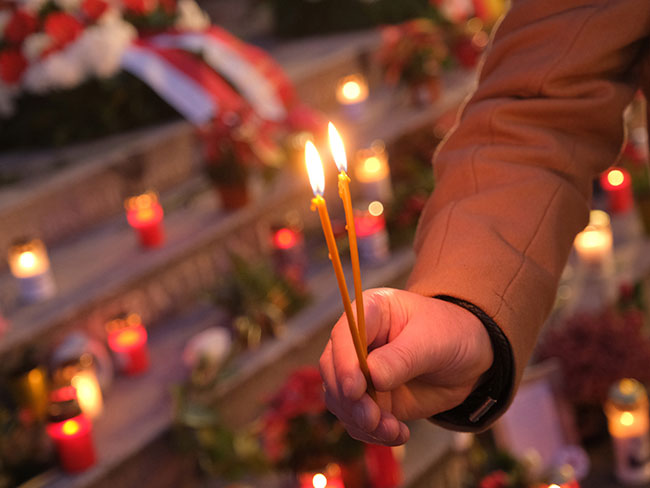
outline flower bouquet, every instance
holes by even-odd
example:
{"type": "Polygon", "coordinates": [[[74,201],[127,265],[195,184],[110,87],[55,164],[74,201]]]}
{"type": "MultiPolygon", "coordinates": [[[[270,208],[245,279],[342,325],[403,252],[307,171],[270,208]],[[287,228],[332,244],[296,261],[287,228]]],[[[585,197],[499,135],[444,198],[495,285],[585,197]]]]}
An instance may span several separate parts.
{"type": "Polygon", "coordinates": [[[166,103],[150,88],[136,77],[124,71],[121,64],[124,53],[140,36],[166,29],[201,29],[209,25],[207,17],[192,0],[125,0],[114,2],[103,0],[32,0],[14,4],[1,4],[0,9],[0,144],[3,148],[59,145],[105,135],[176,117],[178,113],[166,103]]]}
{"type": "Polygon", "coordinates": [[[399,25],[389,26],[382,29],[382,43],[378,56],[379,61],[385,74],[385,78],[388,83],[394,85],[401,83],[409,87],[414,104],[430,103],[438,97],[440,89],[440,77],[443,70],[451,61],[450,54],[443,29],[433,21],[427,18],[418,18],[399,25]]]}
{"type": "Polygon", "coordinates": [[[224,307],[231,317],[236,338],[242,349],[258,347],[264,338],[282,335],[286,319],[302,308],[309,300],[308,294],[287,279],[279,275],[266,263],[250,263],[240,256],[231,255],[232,271],[224,282],[212,296],[213,301],[218,305],[224,307]]]}
{"type": "Polygon", "coordinates": [[[345,487],[356,488],[364,485],[359,485],[359,469],[364,474],[363,456],[364,444],[351,438],[337,418],[326,409],[322,389],[322,382],[318,369],[311,367],[305,367],[294,372],[276,394],[268,401],[267,408],[262,418],[261,436],[264,449],[271,463],[279,470],[289,470],[296,474],[324,470],[328,464],[334,463],[340,466],[345,487]]]}
{"type": "Polygon", "coordinates": [[[266,471],[268,466],[254,428],[232,429],[221,420],[217,403],[214,396],[220,381],[227,373],[228,365],[235,353],[231,346],[230,332],[223,328],[214,327],[206,330],[193,337],[184,348],[183,359],[190,372],[188,380],[174,388],[175,428],[179,445],[196,458],[202,473],[209,477],[217,477],[228,480],[240,479],[246,476],[266,471]]]}

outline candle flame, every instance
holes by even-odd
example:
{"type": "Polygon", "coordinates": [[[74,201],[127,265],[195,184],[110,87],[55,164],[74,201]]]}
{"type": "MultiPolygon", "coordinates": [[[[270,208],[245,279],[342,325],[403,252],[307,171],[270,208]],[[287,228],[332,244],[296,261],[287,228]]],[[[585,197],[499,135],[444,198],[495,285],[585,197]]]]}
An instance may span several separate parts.
{"type": "Polygon", "coordinates": [[[610,171],[607,175],[607,179],[609,183],[613,186],[619,186],[624,183],[625,178],[624,174],[621,170],[615,169],[610,171]]]}
{"type": "Polygon", "coordinates": [[[319,473],[314,475],[312,480],[312,484],[314,488],[326,488],[328,482],[326,476],[321,473],[319,473]]]}
{"type": "Polygon", "coordinates": [[[347,171],[347,159],[345,149],[342,138],[332,122],[329,122],[328,127],[329,138],[329,142],[332,154],[337,167],[340,173],[341,172],[347,171]]]}
{"type": "Polygon", "coordinates": [[[63,424],[62,429],[63,434],[70,436],[71,436],[75,434],[80,430],[80,426],[78,422],[74,420],[68,420],[63,424]]]}
{"type": "Polygon", "coordinates": [[[630,412],[623,412],[621,415],[620,419],[620,423],[625,426],[629,426],[633,425],[634,421],[634,415],[630,412]]]}
{"type": "Polygon", "coordinates": [[[378,173],[382,168],[382,164],[378,157],[372,156],[366,159],[363,164],[363,167],[366,173],[378,173]]]}
{"type": "Polygon", "coordinates": [[[116,344],[123,347],[127,347],[136,344],[140,339],[141,335],[139,331],[135,328],[127,328],[122,330],[116,338],[116,344]]]}
{"type": "Polygon", "coordinates": [[[37,259],[35,254],[31,251],[28,251],[21,253],[18,259],[19,266],[24,269],[31,269],[35,267],[37,263],[37,259]]]}
{"type": "Polygon", "coordinates": [[[315,146],[312,141],[307,141],[305,148],[305,160],[308,174],[311,186],[315,195],[323,195],[325,184],[325,180],[323,168],[320,156],[315,146]]]}
{"type": "Polygon", "coordinates": [[[378,201],[374,201],[370,203],[368,207],[368,211],[373,217],[377,217],[383,214],[384,210],[384,207],[382,203],[378,201]]]}
{"type": "Polygon", "coordinates": [[[360,85],[356,80],[351,80],[345,82],[342,86],[341,91],[342,89],[342,94],[346,99],[350,100],[354,100],[358,99],[361,95],[362,90],[360,85]]]}
{"type": "Polygon", "coordinates": [[[549,485],[549,488],[562,488],[558,485],[556,484],[553,484],[549,485]]]}

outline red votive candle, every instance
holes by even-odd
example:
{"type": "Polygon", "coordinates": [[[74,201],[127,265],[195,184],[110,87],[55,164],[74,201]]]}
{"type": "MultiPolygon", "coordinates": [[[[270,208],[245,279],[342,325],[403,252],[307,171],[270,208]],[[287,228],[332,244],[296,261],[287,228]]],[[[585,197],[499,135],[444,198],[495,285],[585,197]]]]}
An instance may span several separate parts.
{"type": "Polygon", "coordinates": [[[131,227],[135,229],[138,234],[141,246],[145,248],[153,248],[162,245],[164,241],[163,210],[158,200],[157,195],[153,192],[146,193],[126,199],[125,205],[127,213],[127,220],[131,227]]]}
{"type": "Polygon", "coordinates": [[[610,213],[623,213],[631,209],[633,205],[633,195],[631,183],[631,177],[628,171],[622,168],[613,167],[602,174],[600,180],[601,186],[606,193],[608,201],[608,205],[610,213]]]}
{"type": "Polygon", "coordinates": [[[131,314],[125,318],[116,319],[110,322],[107,326],[109,347],[116,357],[116,362],[120,371],[128,375],[135,375],[143,372],[147,370],[149,366],[149,355],[146,330],[137,314],[131,314]]]}
{"type": "Polygon", "coordinates": [[[274,266],[277,272],[295,284],[300,285],[304,284],[304,276],[306,265],[306,258],[302,233],[295,229],[287,227],[282,227],[275,230],[272,237],[273,257],[274,266]]]}
{"type": "Polygon", "coordinates": [[[83,471],[95,464],[96,459],[92,435],[92,424],[82,413],[72,418],[56,422],[52,422],[47,425],[47,431],[54,443],[61,467],[66,471],[74,473],[83,471]]]}

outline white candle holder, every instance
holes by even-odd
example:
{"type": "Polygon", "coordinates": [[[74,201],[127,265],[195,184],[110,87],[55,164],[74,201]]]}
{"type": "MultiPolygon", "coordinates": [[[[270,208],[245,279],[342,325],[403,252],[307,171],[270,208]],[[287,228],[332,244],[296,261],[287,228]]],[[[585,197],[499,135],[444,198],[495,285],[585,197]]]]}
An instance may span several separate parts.
{"type": "Polygon", "coordinates": [[[55,283],[51,272],[49,260],[46,249],[42,241],[38,239],[17,241],[9,248],[8,255],[9,266],[12,274],[18,282],[20,296],[23,301],[31,303],[48,299],[55,295],[56,291],[55,283]]]}
{"type": "Polygon", "coordinates": [[[358,151],[356,155],[356,164],[354,172],[355,182],[359,185],[361,193],[366,201],[378,201],[384,204],[391,203],[393,196],[392,187],[390,177],[390,169],[388,161],[388,156],[383,141],[377,140],[372,143],[370,148],[358,151]]]}
{"type": "Polygon", "coordinates": [[[609,431],[613,441],[616,460],[616,476],[623,484],[643,484],[650,481],[650,446],[648,400],[647,392],[641,383],[633,379],[626,378],[619,381],[610,388],[608,400],[605,405],[605,410],[608,420],[609,431]]]}
{"type": "Polygon", "coordinates": [[[369,92],[367,81],[363,75],[359,74],[351,74],[340,79],[337,84],[336,93],[336,97],[346,117],[350,119],[357,120],[363,116],[364,111],[369,92]]]}

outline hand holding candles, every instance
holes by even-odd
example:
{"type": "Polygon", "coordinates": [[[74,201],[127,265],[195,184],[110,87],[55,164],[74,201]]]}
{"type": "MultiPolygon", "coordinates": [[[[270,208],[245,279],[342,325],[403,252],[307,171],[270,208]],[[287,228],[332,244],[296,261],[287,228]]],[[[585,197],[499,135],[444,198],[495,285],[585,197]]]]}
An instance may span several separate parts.
{"type": "Polygon", "coordinates": [[[310,182],[315,196],[312,200],[312,210],[318,210],[329,253],[335,273],[345,312],[358,360],[368,386],[369,393],[374,397],[374,388],[369,372],[366,359],[367,354],[362,344],[353,314],[339,255],[326,206],[326,203],[322,195],[324,191],[325,179],[321,160],[317,150],[311,141],[308,141],[305,147],[305,159],[310,182]]]}
{"type": "Polygon", "coordinates": [[[158,201],[157,195],[153,192],[146,193],[126,199],[125,205],[127,212],[127,218],[128,222],[138,233],[141,246],[145,248],[150,248],[157,247],[163,244],[164,240],[163,219],[163,211],[162,207],[158,201]]]}
{"type": "Polygon", "coordinates": [[[29,303],[47,299],[52,297],[56,291],[55,284],[51,272],[49,259],[43,242],[38,239],[22,240],[15,241],[9,249],[8,257],[10,269],[12,274],[18,281],[20,289],[20,295],[22,299],[29,303]]]}

